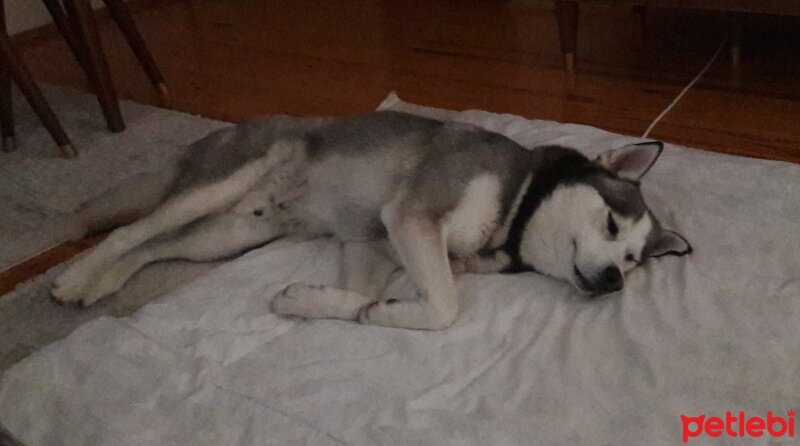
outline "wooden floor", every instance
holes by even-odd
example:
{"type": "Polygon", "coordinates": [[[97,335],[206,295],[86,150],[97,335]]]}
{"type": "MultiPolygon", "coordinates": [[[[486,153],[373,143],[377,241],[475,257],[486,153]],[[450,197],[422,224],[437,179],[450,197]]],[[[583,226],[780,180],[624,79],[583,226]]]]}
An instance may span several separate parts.
{"type": "MultiPolygon", "coordinates": [[[[551,2],[534,0],[341,0],[334,2],[308,0],[133,0],[138,24],[162,69],[174,96],[173,108],[217,119],[240,121],[260,114],[341,115],[370,111],[393,89],[405,100],[438,107],[461,109],[471,108],[518,114],[529,118],[581,123],[638,136],[703,66],[726,34],[726,18],[718,15],[650,9],[643,33],[631,9],[596,6],[581,9],[577,76],[571,80],[563,72],[551,2]]],[[[683,145],[737,154],[800,162],[800,20],[750,16],[745,30],[741,70],[733,72],[726,48],[708,74],[656,128],[651,137],[683,145]]],[[[84,77],[57,34],[26,39],[20,49],[39,81],[85,89],[84,77]]],[[[157,105],[157,97],[115,27],[104,21],[101,30],[117,88],[123,97],[157,105]]],[[[89,246],[86,242],[66,246],[0,276],[0,292],[89,246]]]]}

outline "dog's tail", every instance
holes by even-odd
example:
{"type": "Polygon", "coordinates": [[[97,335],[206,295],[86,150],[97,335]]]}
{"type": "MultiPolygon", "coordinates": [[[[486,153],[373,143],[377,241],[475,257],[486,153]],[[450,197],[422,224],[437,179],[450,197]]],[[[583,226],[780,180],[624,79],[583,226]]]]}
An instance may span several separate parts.
{"type": "Polygon", "coordinates": [[[170,191],[179,171],[179,163],[175,163],[156,171],[139,173],[127,179],[122,183],[80,206],[73,214],[81,228],[83,236],[108,230],[131,223],[153,211],[163,200],[170,191]]]}

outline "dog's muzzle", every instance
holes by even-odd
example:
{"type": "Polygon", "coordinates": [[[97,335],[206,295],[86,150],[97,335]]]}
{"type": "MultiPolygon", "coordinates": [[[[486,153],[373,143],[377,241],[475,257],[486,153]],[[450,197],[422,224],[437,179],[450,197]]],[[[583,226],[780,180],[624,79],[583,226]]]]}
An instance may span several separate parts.
{"type": "Polygon", "coordinates": [[[615,292],[621,290],[624,284],[624,280],[621,272],[619,268],[615,266],[609,266],[603,270],[596,282],[596,288],[604,294],[615,292]]]}
{"type": "Polygon", "coordinates": [[[615,266],[606,267],[603,271],[590,280],[574,265],[574,273],[580,288],[589,293],[594,297],[611,293],[621,290],[624,285],[624,278],[619,268],[615,266]]]}
{"type": "Polygon", "coordinates": [[[578,249],[577,241],[573,238],[572,242],[573,246],[573,273],[579,288],[588,293],[593,297],[611,293],[621,290],[624,285],[624,279],[621,270],[615,265],[609,266],[602,270],[601,272],[590,279],[585,276],[580,270],[575,262],[575,260],[578,249]]]}

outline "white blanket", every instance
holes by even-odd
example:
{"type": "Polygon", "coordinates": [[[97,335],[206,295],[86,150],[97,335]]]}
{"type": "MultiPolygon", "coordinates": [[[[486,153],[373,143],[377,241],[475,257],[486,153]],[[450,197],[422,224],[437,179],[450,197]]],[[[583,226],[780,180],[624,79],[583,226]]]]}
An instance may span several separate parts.
{"type": "MultiPolygon", "coordinates": [[[[101,319],[84,325],[71,336],[28,357],[4,374],[0,391],[0,420],[27,445],[323,445],[327,444],[394,445],[640,445],[681,444],[681,415],[724,416],[726,411],[763,416],[800,408],[800,166],[710,153],[669,145],[646,178],[642,190],[664,225],[684,233],[696,249],[690,257],[666,257],[652,261],[629,276],[624,294],[594,301],[583,301],[570,286],[535,274],[463,276],[458,279],[462,312],[452,328],[441,332],[397,330],[337,321],[302,321],[279,318],[268,311],[271,297],[289,282],[337,283],[341,246],[330,240],[276,244],[253,252],[145,307],[129,319],[101,319]]],[[[458,113],[409,105],[390,95],[381,107],[476,123],[530,146],[551,142],[575,147],[590,155],[636,140],[596,129],[473,111],[458,113]]],[[[411,290],[402,276],[391,287],[396,294],[411,290]]],[[[766,435],[740,444],[766,444],[779,440],[766,435]]],[[[708,444],[713,440],[704,433],[690,444],[708,444]]],[[[733,441],[724,436],[713,445],[733,441]]]]}

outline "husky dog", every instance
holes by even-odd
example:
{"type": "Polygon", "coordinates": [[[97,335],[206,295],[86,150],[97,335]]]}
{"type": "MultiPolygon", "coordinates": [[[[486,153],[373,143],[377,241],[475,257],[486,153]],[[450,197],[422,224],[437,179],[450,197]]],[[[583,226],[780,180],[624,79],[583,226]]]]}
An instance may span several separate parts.
{"type": "Polygon", "coordinates": [[[443,122],[396,112],[377,112],[361,116],[335,119],[271,117],[217,131],[192,145],[180,164],[146,176],[85,206],[80,212],[90,229],[142,218],[116,231],[57,278],[51,295],[59,301],[90,304],[119,290],[134,273],[149,262],[174,258],[207,261],[231,256],[288,235],[304,237],[334,236],[344,242],[344,286],[340,288],[292,284],[272,300],[272,308],[276,313],[311,318],[336,318],[386,326],[431,330],[447,328],[459,314],[453,274],[535,271],[568,281],[585,294],[600,295],[622,290],[626,273],[649,258],[668,254],[683,255],[692,251],[687,241],[677,233],[663,229],[643,200],[638,182],[661,154],[662,143],[652,142],[626,146],[605,153],[593,161],[574,150],[553,145],[528,150],[505,137],[467,124],[443,122]],[[408,299],[381,299],[387,279],[398,265],[405,269],[420,296],[408,299]]]}

